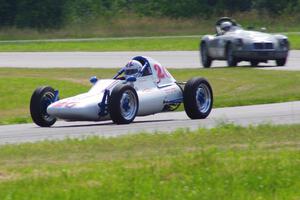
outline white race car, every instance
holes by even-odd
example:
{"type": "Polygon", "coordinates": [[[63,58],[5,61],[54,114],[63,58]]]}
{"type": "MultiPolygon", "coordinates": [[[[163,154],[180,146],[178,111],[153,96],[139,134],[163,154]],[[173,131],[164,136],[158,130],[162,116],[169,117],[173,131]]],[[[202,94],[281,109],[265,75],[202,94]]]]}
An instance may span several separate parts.
{"type": "Polygon", "coordinates": [[[182,102],[187,114],[191,119],[201,119],[205,118],[210,114],[213,104],[213,96],[212,89],[208,81],[203,78],[194,78],[185,83],[178,83],[172,76],[160,63],[148,57],[139,56],[134,58],[111,79],[98,80],[95,76],[89,80],[93,85],[88,92],[72,97],[59,100],[59,92],[48,86],[40,87],[36,89],[32,95],[30,105],[30,110],[32,119],[38,126],[45,127],[50,127],[56,122],[57,118],[69,121],[98,121],[111,120],[117,124],[128,124],[132,122],[136,116],[144,116],[167,111],[173,111],[177,109],[182,102]]]}

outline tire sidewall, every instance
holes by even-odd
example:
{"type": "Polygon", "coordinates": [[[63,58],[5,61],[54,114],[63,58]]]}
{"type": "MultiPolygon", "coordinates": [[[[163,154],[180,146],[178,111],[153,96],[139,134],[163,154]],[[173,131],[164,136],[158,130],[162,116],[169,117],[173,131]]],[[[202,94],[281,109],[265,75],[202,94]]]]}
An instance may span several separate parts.
{"type": "Polygon", "coordinates": [[[287,61],[287,58],[282,58],[284,59],[280,59],[276,60],[276,65],[279,66],[285,66],[287,61]]]}
{"type": "Polygon", "coordinates": [[[208,54],[208,50],[207,45],[205,42],[202,42],[200,45],[200,56],[201,62],[204,68],[210,68],[212,60],[211,59],[208,54]]]}
{"type": "Polygon", "coordinates": [[[30,111],[31,117],[34,123],[42,127],[50,127],[56,122],[56,118],[54,116],[52,120],[45,120],[45,118],[43,116],[44,113],[46,113],[46,110],[43,110],[42,105],[42,101],[45,94],[50,93],[54,96],[55,94],[53,93],[55,93],[53,88],[48,86],[38,87],[33,93],[30,102],[30,111]]]}
{"type": "Polygon", "coordinates": [[[226,58],[227,64],[230,68],[231,67],[237,66],[237,63],[236,59],[233,54],[233,44],[231,43],[229,43],[226,48],[226,58]]]}
{"type": "Polygon", "coordinates": [[[213,92],[211,87],[209,83],[205,78],[197,77],[188,81],[185,87],[183,95],[184,101],[184,108],[187,115],[192,119],[203,119],[207,117],[210,113],[212,109],[213,105],[213,92]],[[208,89],[210,94],[211,100],[209,108],[205,113],[201,112],[199,108],[198,107],[196,96],[196,93],[198,89],[201,84],[205,84],[206,85],[208,89]]]}
{"type": "Polygon", "coordinates": [[[139,101],[137,93],[135,89],[131,86],[127,84],[119,84],[113,89],[109,98],[108,107],[108,111],[109,109],[110,116],[113,122],[117,124],[128,124],[132,122],[135,118],[138,112],[139,108],[139,101]],[[120,102],[123,94],[129,90],[130,90],[134,95],[136,99],[136,108],[134,116],[130,119],[125,119],[121,113],[121,111],[120,102]]]}

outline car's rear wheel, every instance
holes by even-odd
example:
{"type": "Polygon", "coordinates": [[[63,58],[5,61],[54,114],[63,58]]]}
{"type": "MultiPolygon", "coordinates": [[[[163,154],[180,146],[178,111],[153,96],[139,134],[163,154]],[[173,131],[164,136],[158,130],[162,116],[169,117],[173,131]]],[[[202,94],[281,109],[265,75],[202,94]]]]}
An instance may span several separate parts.
{"type": "Polygon", "coordinates": [[[132,122],[135,118],[137,114],[139,106],[139,102],[137,94],[134,88],[129,85],[125,85],[121,84],[115,87],[111,93],[109,100],[108,108],[112,121],[117,124],[128,124],[132,122]]]}
{"type": "Polygon", "coordinates": [[[259,65],[259,61],[257,61],[253,60],[255,61],[250,61],[251,66],[253,67],[257,67],[259,65]]]}
{"type": "Polygon", "coordinates": [[[206,79],[197,77],[188,81],[185,86],[183,95],[184,99],[184,108],[187,115],[192,119],[203,119],[207,117],[210,113],[212,109],[213,103],[213,94],[212,89],[209,83],[206,79]]]}
{"type": "Polygon", "coordinates": [[[287,58],[282,58],[284,59],[277,59],[276,61],[276,65],[279,66],[285,66],[286,62],[287,62],[287,58]]]}
{"type": "Polygon", "coordinates": [[[227,46],[226,51],[226,57],[228,66],[237,66],[238,62],[235,56],[234,57],[233,48],[233,44],[229,43],[227,46]]]}
{"type": "Polygon", "coordinates": [[[206,43],[201,43],[200,48],[200,55],[202,64],[204,68],[210,68],[212,63],[212,59],[209,55],[208,52],[208,48],[206,43]]]}
{"type": "Polygon", "coordinates": [[[46,87],[40,87],[36,89],[32,95],[30,103],[30,112],[32,119],[34,123],[41,127],[50,127],[56,122],[56,118],[55,117],[48,114],[47,111],[48,106],[55,101],[55,93],[54,89],[48,86],[44,86],[46,87]]]}

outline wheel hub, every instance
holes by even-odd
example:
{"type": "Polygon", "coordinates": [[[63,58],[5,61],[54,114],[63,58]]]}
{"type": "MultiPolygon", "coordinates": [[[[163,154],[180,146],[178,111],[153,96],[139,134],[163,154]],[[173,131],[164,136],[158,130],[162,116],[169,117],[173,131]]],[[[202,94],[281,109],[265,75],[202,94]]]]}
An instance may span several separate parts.
{"type": "Polygon", "coordinates": [[[51,116],[47,113],[47,109],[50,104],[53,103],[53,99],[54,97],[52,93],[47,93],[42,97],[41,102],[41,109],[44,120],[49,121],[51,121],[55,118],[51,116]]]}
{"type": "Polygon", "coordinates": [[[135,96],[132,91],[127,91],[123,93],[120,104],[121,109],[121,113],[124,118],[128,120],[132,119],[135,116],[137,108],[137,100],[135,96]]]}
{"type": "Polygon", "coordinates": [[[201,84],[197,90],[196,95],[197,105],[199,110],[204,113],[208,111],[210,107],[211,103],[211,97],[209,89],[205,84],[201,84]]]}
{"type": "Polygon", "coordinates": [[[130,108],[130,100],[128,96],[127,95],[125,99],[124,97],[122,108],[123,106],[123,108],[127,113],[130,108]]]}

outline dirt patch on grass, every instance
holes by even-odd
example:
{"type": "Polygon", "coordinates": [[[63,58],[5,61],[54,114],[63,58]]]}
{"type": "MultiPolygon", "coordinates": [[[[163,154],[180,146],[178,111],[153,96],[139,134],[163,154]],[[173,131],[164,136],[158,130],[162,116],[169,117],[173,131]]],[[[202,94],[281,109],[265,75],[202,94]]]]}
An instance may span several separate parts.
{"type": "Polygon", "coordinates": [[[0,171],[0,182],[10,181],[15,180],[19,177],[18,175],[5,172],[0,171]]]}

